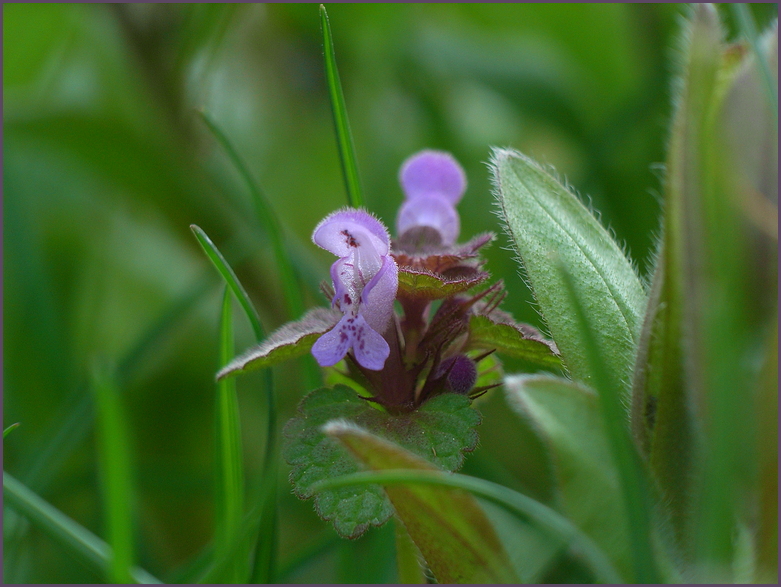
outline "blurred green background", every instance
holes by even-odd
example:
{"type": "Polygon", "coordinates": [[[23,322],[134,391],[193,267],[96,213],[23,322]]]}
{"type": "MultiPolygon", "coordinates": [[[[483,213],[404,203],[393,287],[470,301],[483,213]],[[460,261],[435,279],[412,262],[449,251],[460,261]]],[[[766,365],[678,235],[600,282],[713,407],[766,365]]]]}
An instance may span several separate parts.
{"type": "MultiPolygon", "coordinates": [[[[316,290],[333,258],[310,243],[311,230],[323,216],[346,203],[323,69],[319,18],[316,4],[3,5],[4,425],[23,424],[4,441],[4,468],[85,527],[103,537],[90,382],[96,365],[114,366],[129,421],[135,490],[133,496],[139,564],[165,581],[179,580],[211,539],[213,522],[214,406],[221,282],[190,232],[189,224],[200,225],[234,265],[269,331],[290,319],[266,234],[258,227],[245,185],[195,112],[204,108],[235,144],[279,216],[310,307],[325,302],[316,290]]],[[[449,150],[464,165],[470,184],[460,209],[463,238],[488,230],[500,232],[486,166],[490,145],[514,147],[553,167],[598,210],[646,277],[659,227],[661,176],[670,110],[670,86],[681,5],[333,4],[328,8],[367,206],[392,227],[401,198],[396,174],[403,159],[423,147],[449,150]]],[[[283,463],[280,478],[280,550],[281,582],[394,582],[392,528],[375,529],[356,543],[339,540],[308,503],[291,496],[283,463]]],[[[482,400],[481,446],[467,461],[464,472],[503,483],[544,501],[551,499],[546,463],[534,433],[506,407],[500,391],[482,400]]],[[[8,510],[4,511],[4,582],[95,582],[101,579],[8,510]]],[[[247,473],[257,475],[263,450],[263,406],[257,374],[238,379],[247,473]]],[[[541,325],[503,234],[487,253],[489,271],[506,282],[510,294],[503,307],[521,320],[541,325]]],[[[306,390],[299,362],[275,368],[280,425],[288,419],[306,390]]],[[[760,30],[777,14],[777,4],[752,5],[760,30]]],[[[252,333],[241,315],[236,320],[238,349],[251,345],[252,333]]],[[[734,36],[729,10],[722,10],[726,23],[734,36]]]]}

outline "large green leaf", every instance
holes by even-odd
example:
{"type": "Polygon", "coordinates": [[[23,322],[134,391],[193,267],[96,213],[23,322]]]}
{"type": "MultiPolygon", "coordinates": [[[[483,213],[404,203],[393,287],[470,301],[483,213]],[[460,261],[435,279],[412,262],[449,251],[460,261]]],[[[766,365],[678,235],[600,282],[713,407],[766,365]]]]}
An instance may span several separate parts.
{"type": "Polygon", "coordinates": [[[597,335],[613,380],[617,383],[627,381],[630,375],[645,304],[645,293],[633,267],[618,245],[588,209],[562,184],[533,160],[515,151],[495,148],[492,157],[492,171],[503,216],[542,315],[568,369],[576,380],[590,383],[592,375],[580,331],[572,321],[574,310],[559,273],[552,269],[552,261],[557,257],[572,276],[586,311],[601,328],[597,335]]]}
{"type": "Polygon", "coordinates": [[[347,386],[337,385],[333,389],[322,388],[311,393],[304,398],[298,408],[298,415],[287,423],[283,432],[285,439],[282,456],[293,466],[290,478],[296,494],[303,499],[315,497],[315,508],[323,519],[332,521],[337,532],[344,537],[356,538],[365,532],[370,525],[379,526],[390,518],[393,509],[379,486],[345,488],[314,493],[311,489],[313,483],[331,477],[359,471],[357,463],[339,443],[322,432],[321,426],[332,419],[345,419],[403,447],[438,467],[450,471],[460,468],[464,452],[473,450],[477,443],[477,434],[474,428],[480,421],[480,414],[470,407],[470,400],[464,396],[453,394],[440,395],[426,402],[417,410],[410,413],[395,415],[377,409],[347,386]]]}
{"type": "MultiPolygon", "coordinates": [[[[506,552],[484,512],[472,496],[462,491],[430,486],[386,486],[385,490],[414,542],[420,549],[430,569],[440,583],[514,583],[518,582],[506,552]]],[[[324,429],[328,435],[341,441],[362,464],[373,470],[409,469],[437,471],[428,461],[351,423],[342,420],[328,423],[324,429]]]]}
{"type": "Polygon", "coordinates": [[[596,393],[566,379],[541,376],[508,376],[505,380],[505,388],[509,403],[513,408],[531,421],[548,445],[552,458],[560,510],[603,549],[626,578],[632,576],[627,524],[619,479],[607,437],[596,393]]]}

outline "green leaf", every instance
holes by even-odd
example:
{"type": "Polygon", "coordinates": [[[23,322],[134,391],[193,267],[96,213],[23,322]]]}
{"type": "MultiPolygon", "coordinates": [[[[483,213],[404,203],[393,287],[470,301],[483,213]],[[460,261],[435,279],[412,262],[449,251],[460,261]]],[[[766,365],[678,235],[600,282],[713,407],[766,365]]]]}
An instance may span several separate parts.
{"type": "Polygon", "coordinates": [[[5,439],[10,433],[21,425],[22,424],[18,422],[13,424],[12,424],[5,428],[3,432],[3,439],[5,439]]]}
{"type": "Polygon", "coordinates": [[[757,582],[778,583],[778,323],[776,319],[774,328],[770,330],[765,347],[764,365],[761,372],[759,391],[757,402],[757,445],[759,456],[759,506],[757,539],[757,582]]]}
{"type": "Polygon", "coordinates": [[[299,321],[286,324],[274,332],[261,344],[251,348],[225,365],[216,376],[220,381],[228,376],[251,371],[304,355],[310,351],[315,341],[323,334],[331,329],[342,316],[340,312],[324,308],[316,308],[311,310],[299,321]]]}
{"type": "Polygon", "coordinates": [[[475,269],[464,276],[449,277],[422,269],[417,269],[401,266],[399,270],[399,295],[411,297],[415,299],[435,300],[449,297],[455,294],[465,292],[487,280],[490,274],[475,269]]]}
{"type": "Polygon", "coordinates": [[[379,484],[420,484],[441,486],[466,490],[501,506],[518,516],[522,520],[532,523],[537,527],[581,554],[593,571],[598,582],[607,583],[622,583],[621,579],[606,556],[591,540],[564,517],[555,511],[527,496],[492,482],[459,474],[444,474],[438,471],[414,470],[400,470],[372,471],[356,473],[339,477],[326,479],[318,483],[315,489],[320,490],[356,485],[379,484]]]}
{"type": "Polygon", "coordinates": [[[520,325],[497,322],[485,315],[474,315],[470,318],[468,348],[495,349],[501,354],[520,359],[530,364],[544,369],[559,370],[561,366],[561,361],[554,343],[545,339],[535,330],[529,328],[525,331],[520,325]]]}
{"type": "MultiPolygon", "coordinates": [[[[113,556],[112,550],[106,543],[44,500],[4,470],[3,481],[4,505],[10,506],[29,519],[31,523],[57,543],[67,548],[83,562],[103,575],[108,576],[113,556]]],[[[142,569],[134,567],[130,569],[130,580],[135,583],[157,584],[161,582],[142,569]]]]}
{"type": "Polygon", "coordinates": [[[325,70],[331,104],[341,163],[350,206],[357,208],[363,206],[363,199],[351,132],[346,110],[345,102],[335,58],[334,49],[329,20],[325,7],[321,3],[320,8],[320,16],[323,39],[325,70]]]}
{"type": "Polygon", "coordinates": [[[108,373],[98,372],[94,375],[93,390],[97,407],[99,478],[102,491],[103,505],[106,516],[106,529],[112,553],[109,574],[110,582],[125,584],[131,580],[131,571],[134,555],[134,548],[132,512],[133,497],[130,460],[128,444],[129,438],[126,422],[117,387],[108,373]]]}
{"type": "Polygon", "coordinates": [[[584,346],[585,357],[593,376],[593,387],[596,391],[608,441],[618,472],[628,527],[628,536],[634,572],[633,578],[635,582],[652,583],[659,582],[659,574],[651,537],[651,503],[644,469],[626,424],[626,413],[623,403],[623,387],[620,382],[612,378],[606,359],[606,350],[597,337],[597,333],[603,325],[596,321],[594,314],[587,314],[573,278],[563,263],[556,263],[554,268],[559,274],[573,311],[572,321],[584,346]]]}
{"type": "Polygon", "coordinates": [[[293,468],[290,477],[295,493],[304,500],[314,496],[316,510],[323,519],[332,521],[337,532],[344,537],[356,538],[365,532],[370,525],[379,526],[389,519],[394,511],[380,487],[348,488],[315,493],[311,486],[319,480],[358,471],[358,464],[339,443],[322,432],[321,426],[332,419],[345,419],[403,447],[438,467],[450,471],[458,469],[463,462],[463,452],[474,450],[478,438],[474,428],[480,421],[480,414],[472,409],[468,397],[452,394],[444,394],[429,400],[413,413],[393,415],[375,408],[366,400],[361,398],[349,387],[338,385],[332,389],[322,388],[307,395],[298,407],[298,416],[290,420],[284,428],[283,457],[293,468]]]}
{"type": "Polygon", "coordinates": [[[199,243],[210,260],[221,275],[236,297],[244,310],[247,317],[253,329],[256,339],[260,341],[263,337],[264,333],[259,317],[244,288],[239,281],[234,272],[221,253],[201,228],[196,225],[191,225],[190,227],[199,243]]]}
{"type": "Polygon", "coordinates": [[[560,511],[589,536],[606,552],[625,577],[631,576],[631,560],[627,531],[627,523],[619,479],[606,435],[597,397],[594,392],[568,380],[553,376],[506,376],[504,385],[509,404],[532,423],[542,436],[550,450],[560,511]]]}
{"type": "MultiPolygon", "coordinates": [[[[436,579],[441,583],[518,583],[509,559],[490,522],[474,498],[467,493],[435,487],[407,486],[385,487],[387,494],[410,536],[421,551],[436,579]]],[[[391,442],[379,437],[352,423],[341,420],[328,423],[324,428],[326,434],[341,441],[362,464],[372,470],[405,469],[417,469],[427,471],[438,471],[429,462],[391,442]]]]}
{"type": "Polygon", "coordinates": [[[412,540],[403,524],[395,523],[396,553],[399,583],[404,584],[427,584],[424,570],[422,564],[420,551],[412,540]]]}
{"type": "Polygon", "coordinates": [[[524,155],[511,150],[493,149],[492,171],[503,216],[542,315],[568,369],[574,379],[589,383],[592,375],[580,331],[572,321],[574,310],[559,273],[552,269],[552,257],[557,256],[572,275],[586,311],[593,321],[600,324],[597,336],[609,369],[610,376],[616,383],[629,380],[645,304],[645,292],[631,264],[620,248],[592,214],[569,190],[539,165],[524,155]]]}
{"type": "MultiPolygon", "coordinates": [[[[216,438],[217,442],[216,459],[217,472],[216,479],[215,531],[214,538],[214,556],[217,560],[230,557],[233,538],[239,530],[242,522],[244,497],[243,485],[244,481],[240,421],[235,379],[228,379],[217,382],[216,405],[216,438]]],[[[233,321],[231,292],[227,285],[223,298],[220,327],[220,363],[225,364],[233,355],[233,321]]],[[[248,571],[247,561],[242,559],[242,553],[238,552],[238,556],[234,555],[233,560],[221,582],[242,583],[246,580],[248,571]]]]}

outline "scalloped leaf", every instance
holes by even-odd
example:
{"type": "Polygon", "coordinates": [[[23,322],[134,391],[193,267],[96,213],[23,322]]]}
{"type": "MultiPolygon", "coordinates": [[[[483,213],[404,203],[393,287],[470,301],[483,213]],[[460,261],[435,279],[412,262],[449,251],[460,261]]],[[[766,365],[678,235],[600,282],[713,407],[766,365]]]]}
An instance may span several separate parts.
{"type": "Polygon", "coordinates": [[[447,275],[437,274],[431,271],[403,266],[399,268],[399,295],[404,295],[420,299],[434,300],[441,299],[466,291],[482,283],[489,278],[489,274],[473,267],[461,267],[458,275],[447,275]]]}
{"type": "Polygon", "coordinates": [[[218,380],[229,376],[271,366],[280,362],[295,358],[303,355],[310,351],[318,337],[332,328],[342,316],[341,312],[325,308],[316,308],[306,313],[300,321],[287,323],[274,332],[261,344],[251,348],[233,360],[217,373],[218,380]]]}
{"type": "MultiPolygon", "coordinates": [[[[411,537],[420,550],[439,583],[517,583],[518,579],[506,551],[484,511],[474,497],[463,491],[434,486],[409,484],[387,486],[385,490],[411,537]]],[[[324,426],[326,433],[342,442],[368,469],[375,470],[414,469],[432,471],[436,469],[424,460],[395,444],[387,441],[364,429],[339,419],[324,426]]]]}
{"type": "Polygon", "coordinates": [[[296,495],[303,499],[314,497],[316,511],[321,518],[332,522],[337,533],[346,538],[358,538],[371,526],[380,526],[390,518],[394,510],[380,486],[348,487],[313,493],[310,488],[316,481],[359,471],[359,465],[339,442],[323,434],[322,427],[326,422],[336,419],[346,420],[364,428],[384,439],[399,445],[439,468],[451,471],[457,470],[463,463],[464,453],[475,449],[478,437],[474,428],[481,420],[479,413],[470,406],[470,400],[464,396],[453,394],[440,395],[426,402],[417,410],[408,414],[394,415],[377,409],[347,386],[339,385],[333,388],[323,388],[313,391],[303,399],[298,408],[298,415],[288,422],[284,429],[283,457],[293,467],[290,476],[296,495]]]}
{"type": "Polygon", "coordinates": [[[470,320],[468,346],[472,348],[495,349],[501,354],[520,359],[528,363],[544,369],[560,370],[562,368],[561,359],[554,343],[542,337],[536,329],[523,325],[495,321],[484,315],[473,315],[470,320]]]}

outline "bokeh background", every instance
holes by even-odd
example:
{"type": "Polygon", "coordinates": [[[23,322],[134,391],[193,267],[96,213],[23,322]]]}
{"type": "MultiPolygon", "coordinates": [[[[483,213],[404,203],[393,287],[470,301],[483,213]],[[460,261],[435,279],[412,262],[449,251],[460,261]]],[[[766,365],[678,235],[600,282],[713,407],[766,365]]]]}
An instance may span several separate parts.
{"type": "MultiPolygon", "coordinates": [[[[234,5],[230,4],[3,4],[3,424],[22,423],[4,442],[3,467],[61,510],[98,535],[105,536],[100,499],[90,381],[97,366],[114,368],[130,429],[138,564],[165,581],[186,580],[213,535],[215,373],[217,369],[221,282],[188,228],[197,223],[226,254],[252,298],[268,331],[291,319],[267,238],[252,212],[252,203],[241,178],[196,113],[204,108],[234,143],[280,219],[309,306],[325,303],[317,288],[333,259],[310,242],[311,230],[323,216],[346,203],[323,69],[321,36],[317,4],[234,5]]],[[[661,180],[681,5],[430,4],[331,5],[327,6],[367,205],[391,227],[402,197],[396,176],[403,159],[424,147],[451,151],[466,169],[470,185],[460,208],[463,238],[488,229],[500,233],[487,168],[491,145],[514,147],[553,167],[597,210],[646,277],[659,228],[661,180]]],[[[289,490],[286,464],[280,463],[280,582],[394,582],[392,528],[374,529],[358,542],[343,541],[289,490]]],[[[552,497],[545,459],[533,431],[507,408],[501,391],[482,399],[481,447],[468,458],[463,472],[497,481],[547,502],[552,497]]],[[[100,578],[6,508],[4,520],[4,582],[97,582],[100,578]]],[[[257,475],[263,450],[263,406],[257,374],[238,379],[247,474],[257,475]]],[[[506,282],[509,295],[503,307],[521,320],[541,326],[503,234],[487,253],[489,271],[506,282]]],[[[300,361],[274,368],[281,425],[307,390],[300,361]]],[[[760,29],[777,15],[777,4],[752,5],[760,29]]],[[[252,344],[252,332],[237,311],[237,349],[252,344]]],[[[721,10],[731,34],[735,34],[728,10],[721,10]]]]}

